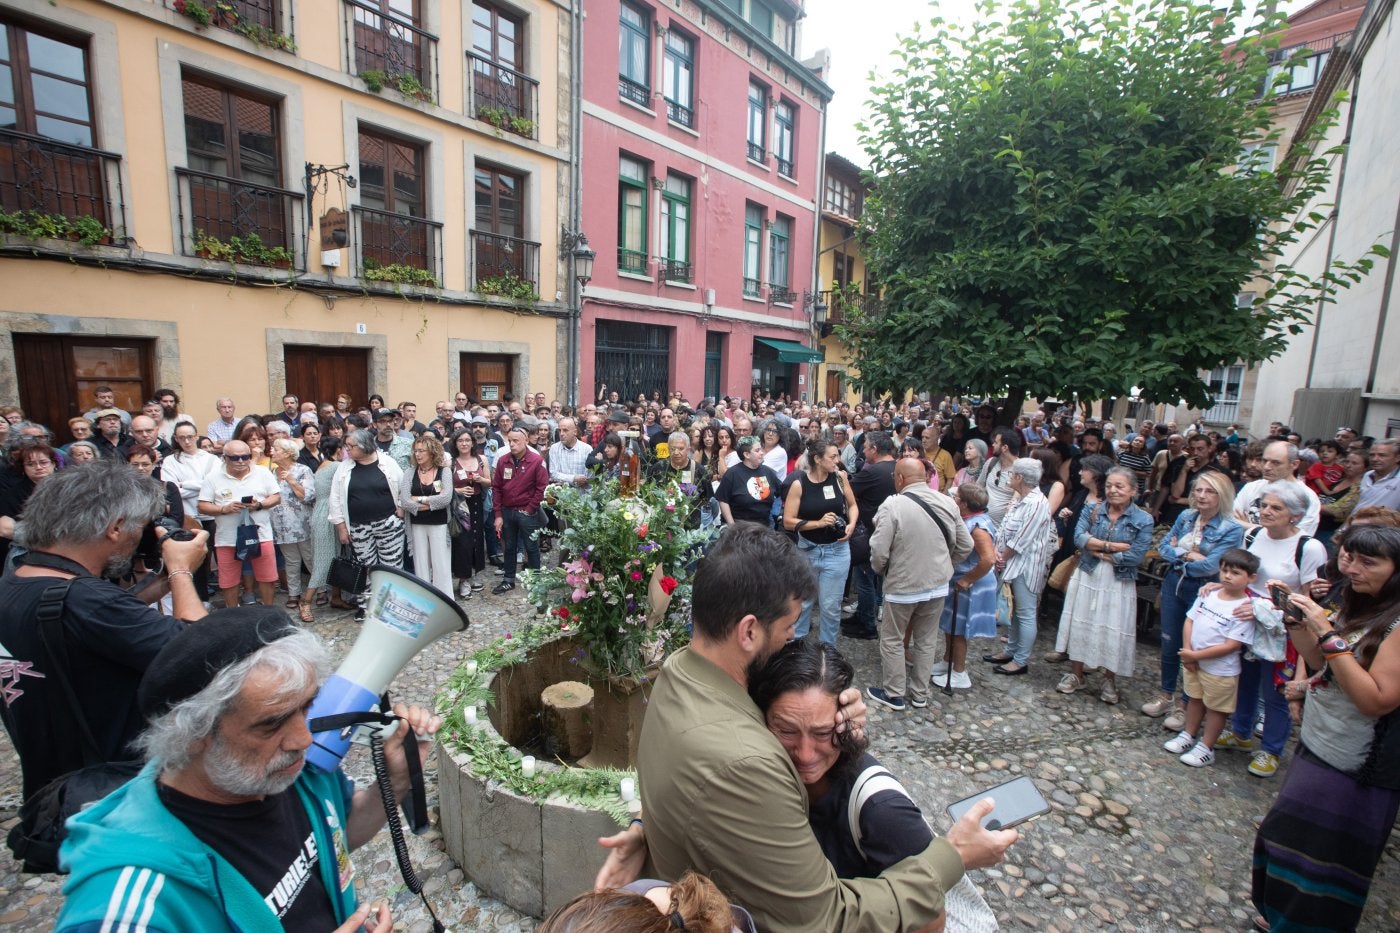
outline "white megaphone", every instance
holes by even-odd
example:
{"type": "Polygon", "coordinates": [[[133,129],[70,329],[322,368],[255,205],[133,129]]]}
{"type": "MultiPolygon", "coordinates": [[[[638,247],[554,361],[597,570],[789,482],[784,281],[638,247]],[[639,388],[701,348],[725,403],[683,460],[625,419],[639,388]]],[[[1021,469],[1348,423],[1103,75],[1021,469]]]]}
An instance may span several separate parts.
{"type": "MultiPolygon", "coordinates": [[[[417,653],[444,634],[465,630],[470,622],[465,612],[454,600],[415,576],[397,568],[377,564],[369,574],[366,619],[358,639],[339,669],[322,686],[309,710],[308,721],[340,714],[365,712],[377,708],[382,693],[398,673],[417,653]]],[[[323,772],[334,772],[349,749],[356,726],[317,732],[307,753],[308,765],[323,772]]]]}

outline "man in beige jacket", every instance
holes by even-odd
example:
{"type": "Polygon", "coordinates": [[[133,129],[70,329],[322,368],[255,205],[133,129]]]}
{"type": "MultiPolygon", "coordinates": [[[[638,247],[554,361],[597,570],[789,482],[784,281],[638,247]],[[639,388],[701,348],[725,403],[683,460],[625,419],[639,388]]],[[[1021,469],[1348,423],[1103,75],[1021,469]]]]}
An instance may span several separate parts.
{"type": "Polygon", "coordinates": [[[927,707],[930,674],[937,654],[937,630],[953,568],[972,552],[973,542],[951,497],[930,487],[928,474],[920,459],[902,459],[897,462],[894,477],[896,494],[883,501],[876,515],[871,540],[871,567],[883,577],[884,602],[879,631],[883,687],[867,687],[868,699],[893,710],[927,707]],[[912,657],[912,681],[906,685],[905,636],[910,633],[909,651],[912,657]]]}

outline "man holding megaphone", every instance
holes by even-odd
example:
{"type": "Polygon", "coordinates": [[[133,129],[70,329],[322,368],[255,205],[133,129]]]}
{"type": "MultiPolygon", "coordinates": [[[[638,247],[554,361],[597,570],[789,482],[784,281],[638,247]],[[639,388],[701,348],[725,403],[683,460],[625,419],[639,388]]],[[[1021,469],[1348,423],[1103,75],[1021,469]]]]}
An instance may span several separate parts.
{"type": "MultiPolygon", "coordinates": [[[[351,851],[373,838],[386,819],[378,785],[357,791],[341,771],[305,768],[311,738],[306,716],[329,669],[329,651],[316,635],[291,623],[281,610],[268,607],[222,609],[183,629],[153,660],[140,686],[139,703],[151,723],[139,742],[149,762],[138,777],[71,820],[60,859],[72,875],[57,930],[72,933],[124,928],[131,923],[152,931],[280,930],[389,933],[393,924],[386,904],[356,906],[351,851]]],[[[422,755],[441,720],[423,708],[398,705],[393,712],[413,729],[422,755]]],[[[393,792],[401,798],[410,788],[404,747],[395,740],[383,748],[393,792]]]]}

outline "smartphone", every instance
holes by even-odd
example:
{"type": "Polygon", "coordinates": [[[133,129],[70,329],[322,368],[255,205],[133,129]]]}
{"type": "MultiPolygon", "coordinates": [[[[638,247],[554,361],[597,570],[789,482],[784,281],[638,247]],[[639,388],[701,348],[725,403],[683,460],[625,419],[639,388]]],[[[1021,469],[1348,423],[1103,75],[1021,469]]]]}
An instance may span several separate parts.
{"type": "Polygon", "coordinates": [[[254,497],[250,495],[248,496],[243,496],[241,500],[243,504],[250,504],[254,501],[254,497]]]}
{"type": "Polygon", "coordinates": [[[1268,587],[1273,605],[1282,612],[1285,621],[1297,621],[1302,619],[1302,612],[1300,608],[1290,602],[1289,598],[1291,594],[1288,588],[1280,584],[1275,584],[1268,587]]]}
{"type": "Polygon", "coordinates": [[[951,820],[956,822],[978,801],[990,797],[995,803],[994,809],[982,819],[981,824],[986,829],[1007,829],[1048,812],[1049,806],[1028,776],[1022,776],[979,792],[949,805],[946,810],[951,820]]]}

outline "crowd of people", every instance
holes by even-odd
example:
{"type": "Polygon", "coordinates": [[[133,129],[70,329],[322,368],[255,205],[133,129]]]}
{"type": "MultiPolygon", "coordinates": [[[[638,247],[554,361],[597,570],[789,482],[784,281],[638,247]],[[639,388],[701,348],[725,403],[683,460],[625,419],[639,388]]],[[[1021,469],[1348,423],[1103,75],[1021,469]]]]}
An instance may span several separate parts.
{"type": "MultiPolygon", "coordinates": [[[[99,806],[70,843],[73,859],[111,842],[110,822],[143,818],[160,803],[224,858],[211,804],[241,805],[293,793],[331,793],[293,768],[301,732],[286,719],[241,748],[220,724],[252,703],[292,703],[318,683],[321,662],[275,604],[278,590],[303,624],[323,606],[364,612],[357,595],[328,586],[334,556],[408,568],[445,594],[469,601],[486,587],[501,597],[550,550],[549,485],[586,486],[599,477],[682,481],[695,490],[691,523],[722,528],[696,573],[693,645],[673,655],[647,715],[639,764],[646,816],[616,838],[596,891],[545,921],[548,930],[640,929],[652,913],[690,929],[912,929],[984,907],[962,872],[998,862],[1017,836],[965,819],[937,840],[904,790],[864,749],[864,699],[894,712],[928,706],[931,690],[970,690],[969,640],[997,638],[983,658],[993,676],[1026,676],[1034,663],[1069,664],[1054,689],[1119,704],[1135,673],[1140,574],[1151,564],[1159,574],[1160,682],[1139,707],[1173,734],[1162,747],[1190,767],[1212,766],[1217,750],[1246,751],[1251,776],[1274,777],[1296,724],[1302,726],[1286,781],[1255,842],[1254,890],[1258,929],[1354,926],[1400,802],[1400,649],[1389,637],[1400,616],[1400,440],[1363,438],[1349,428],[1307,442],[1276,422],[1266,438],[1144,421],[1124,431],[1061,407],[1014,417],[990,404],[812,404],[777,398],[689,400],[679,394],[622,400],[602,386],[597,401],[569,408],[545,397],[439,400],[425,424],[413,402],[283,399],[280,413],[242,416],[227,397],[203,431],[167,388],[136,412],[119,410],[106,386],[63,437],[4,408],[5,469],[0,472],[0,642],[33,669],[12,666],[3,717],[21,757],[26,797],[86,759],[38,738],[39,709],[65,705],[28,623],[54,580],[73,580],[66,603],[81,707],[103,712],[97,752],[111,762],[144,748],[150,785],[99,806]],[[220,605],[199,628],[237,644],[208,663],[210,678],[157,701],[140,697],[143,672],[170,669],[167,652],[194,651],[180,633],[220,605]],[[880,673],[860,694],[838,639],[879,640],[880,673]],[[156,727],[194,701],[214,714],[176,750],[156,727]],[[645,856],[676,886],[636,879],[645,856]],[[257,769],[232,786],[219,770],[231,761],[257,769]],[[1345,865],[1346,883],[1314,879],[1324,865],[1345,865]],[[1054,649],[1033,658],[1041,628],[1054,629],[1054,649]],[[1346,813],[1353,830],[1310,833],[1346,813]],[[76,522],[72,501],[102,502],[76,522]],[[633,913],[635,928],[600,919],[633,913]]],[[[87,865],[65,929],[80,930],[104,904],[135,905],[144,894],[109,869],[87,865]]],[[[298,917],[366,923],[332,871],[298,917]]],[[[342,792],[331,815],[371,833],[379,826],[342,792]]],[[[135,847],[166,845],[183,830],[173,826],[133,835],[135,847]]],[[[270,867],[245,855],[233,867],[257,886],[270,867]]],[[[210,881],[168,866],[169,883],[183,892],[210,881]]],[[[338,856],[369,836],[315,841],[338,856]]],[[[422,711],[403,711],[425,733],[436,727],[422,711]]]]}

